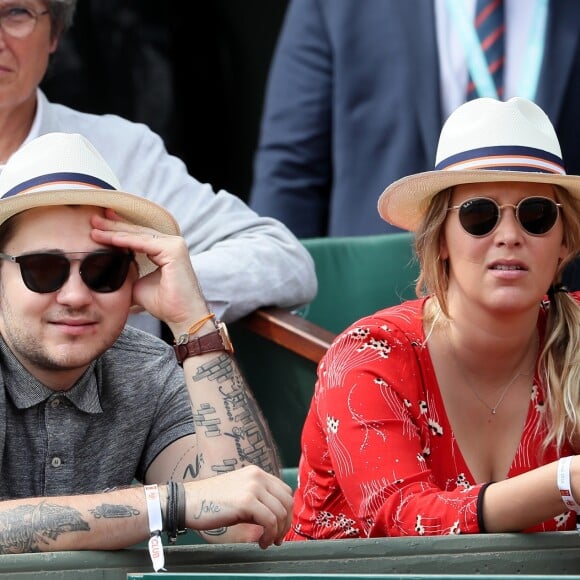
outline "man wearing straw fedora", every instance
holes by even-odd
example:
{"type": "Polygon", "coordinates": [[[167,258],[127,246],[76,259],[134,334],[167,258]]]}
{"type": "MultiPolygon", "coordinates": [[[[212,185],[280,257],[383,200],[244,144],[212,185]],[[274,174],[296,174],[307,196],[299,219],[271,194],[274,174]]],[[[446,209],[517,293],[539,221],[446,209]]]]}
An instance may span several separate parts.
{"type": "Polygon", "coordinates": [[[114,173],[89,141],[77,134],[50,133],[29,142],[11,157],[0,177],[0,499],[0,553],[88,549],[119,549],[149,538],[155,569],[163,567],[162,531],[173,541],[179,533],[193,527],[211,541],[257,541],[263,547],[280,542],[288,527],[292,500],[290,488],[277,477],[277,461],[270,433],[232,358],[232,348],[223,324],[217,324],[200,291],[185,241],[173,216],[150,200],[123,191],[114,173]],[[155,336],[124,325],[131,306],[136,304],[167,324],[177,342],[174,348],[155,336]]]}
{"type": "MultiPolygon", "coordinates": [[[[57,50],[60,37],[72,22],[77,0],[27,0],[17,3],[0,0],[0,167],[24,143],[44,133],[62,131],[82,134],[92,142],[127,189],[154,201],[172,213],[178,222],[204,295],[220,319],[230,323],[262,306],[294,307],[309,302],[316,294],[316,279],[312,259],[301,243],[279,221],[258,216],[245,205],[240,198],[223,190],[214,192],[210,185],[201,183],[188,174],[185,164],[179,159],[168,154],[161,138],[144,125],[113,115],[92,115],[50,102],[38,87],[44,76],[53,53],[57,50]]],[[[156,334],[161,334],[159,321],[137,314],[131,322],[156,334]]]]}
{"type": "Polygon", "coordinates": [[[379,198],[379,214],[388,222],[415,233],[415,246],[420,265],[416,299],[362,318],[338,336],[320,364],[316,389],[302,435],[302,455],[291,530],[287,537],[292,540],[390,536],[569,530],[580,522],[580,400],[580,296],[561,285],[563,268],[580,252],[580,176],[567,175],[554,128],[543,111],[528,99],[513,98],[505,102],[481,97],[455,109],[441,131],[435,170],[411,175],[389,185],[379,198]]]}

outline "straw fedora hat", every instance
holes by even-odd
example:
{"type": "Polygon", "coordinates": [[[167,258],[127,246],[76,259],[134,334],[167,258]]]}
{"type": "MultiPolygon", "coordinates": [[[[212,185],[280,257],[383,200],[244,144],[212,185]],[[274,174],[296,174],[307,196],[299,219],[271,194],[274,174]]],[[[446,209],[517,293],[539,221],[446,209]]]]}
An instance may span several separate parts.
{"type": "Polygon", "coordinates": [[[433,197],[442,190],[460,184],[486,182],[511,181],[556,184],[563,187],[580,200],[580,176],[566,175],[560,147],[554,128],[544,111],[530,100],[516,97],[504,102],[489,98],[474,99],[458,107],[449,117],[442,128],[437,149],[435,170],[411,175],[397,180],[384,190],[378,201],[378,211],[382,218],[391,224],[410,231],[416,231],[422,220],[433,197]]]}
{"type": "MultiPolygon", "coordinates": [[[[56,132],[46,134],[32,140],[23,146],[10,157],[0,175],[0,224],[15,215],[29,209],[47,206],[70,205],[89,205],[112,209],[125,219],[135,224],[152,228],[164,234],[179,235],[180,229],[175,219],[166,209],[143,197],[122,191],[117,177],[93,145],[82,135],[56,132]]],[[[149,273],[157,268],[144,254],[137,254],[136,258],[141,276],[149,273]]]]}

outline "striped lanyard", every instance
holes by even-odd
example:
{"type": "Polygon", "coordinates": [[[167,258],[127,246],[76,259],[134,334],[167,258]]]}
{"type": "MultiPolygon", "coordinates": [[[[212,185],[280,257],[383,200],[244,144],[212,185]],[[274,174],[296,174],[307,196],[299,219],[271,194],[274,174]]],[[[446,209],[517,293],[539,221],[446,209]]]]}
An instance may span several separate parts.
{"type": "MultiPolygon", "coordinates": [[[[478,89],[479,96],[499,99],[491,74],[488,69],[485,55],[480,44],[473,20],[467,13],[464,0],[447,0],[446,4],[465,51],[468,69],[472,79],[478,89]]],[[[516,95],[533,101],[536,95],[539,76],[544,51],[548,4],[548,0],[536,0],[536,3],[520,76],[517,85],[516,95]]]]}

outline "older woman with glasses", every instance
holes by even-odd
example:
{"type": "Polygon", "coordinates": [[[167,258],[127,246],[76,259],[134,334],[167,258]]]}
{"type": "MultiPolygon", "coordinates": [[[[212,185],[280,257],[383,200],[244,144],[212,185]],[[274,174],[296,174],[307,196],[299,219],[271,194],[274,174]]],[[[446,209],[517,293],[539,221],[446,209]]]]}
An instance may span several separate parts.
{"type": "Polygon", "coordinates": [[[573,529],[580,518],[580,413],[580,298],[561,285],[562,270],[580,251],[580,176],[566,175],[556,134],[546,115],[536,104],[518,97],[505,102],[483,98],[463,104],[447,119],[440,136],[435,170],[408,176],[388,186],[379,199],[379,214],[388,222],[414,232],[421,272],[417,284],[418,298],[362,318],[339,335],[319,366],[316,389],[302,435],[302,453],[292,526],[286,538],[291,540],[573,529]]]}

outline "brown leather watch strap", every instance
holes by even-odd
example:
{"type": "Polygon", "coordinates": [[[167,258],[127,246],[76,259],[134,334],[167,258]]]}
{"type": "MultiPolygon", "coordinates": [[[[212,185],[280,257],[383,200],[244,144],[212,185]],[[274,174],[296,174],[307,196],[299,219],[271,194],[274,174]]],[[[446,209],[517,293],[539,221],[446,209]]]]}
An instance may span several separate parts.
{"type": "Polygon", "coordinates": [[[193,356],[197,356],[206,353],[220,351],[233,352],[233,348],[224,324],[221,322],[216,331],[200,336],[190,336],[187,343],[173,345],[177,360],[181,364],[186,359],[193,356]]]}

